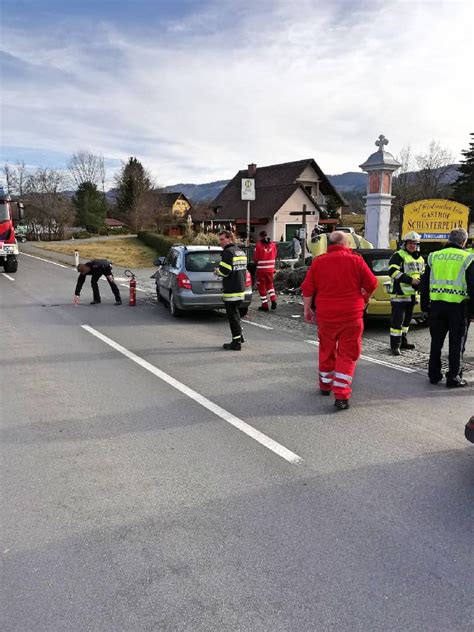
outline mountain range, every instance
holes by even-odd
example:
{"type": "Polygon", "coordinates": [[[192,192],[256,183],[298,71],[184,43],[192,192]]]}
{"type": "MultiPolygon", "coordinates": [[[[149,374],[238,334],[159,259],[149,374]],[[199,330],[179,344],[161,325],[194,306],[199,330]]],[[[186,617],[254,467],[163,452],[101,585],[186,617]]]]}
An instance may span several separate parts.
{"type": "MultiPolygon", "coordinates": [[[[200,184],[182,183],[165,187],[162,190],[166,192],[181,192],[191,201],[195,203],[202,202],[206,202],[214,199],[224,187],[228,184],[229,180],[220,180],[212,182],[200,184]]],[[[344,172],[346,173],[335,175],[328,175],[327,177],[336,189],[343,194],[346,192],[365,192],[367,184],[367,174],[362,172],[344,172]]],[[[458,165],[453,164],[445,173],[442,180],[443,184],[450,184],[455,181],[458,175],[458,165]]],[[[414,176],[416,172],[410,172],[407,177],[414,176]]]]}

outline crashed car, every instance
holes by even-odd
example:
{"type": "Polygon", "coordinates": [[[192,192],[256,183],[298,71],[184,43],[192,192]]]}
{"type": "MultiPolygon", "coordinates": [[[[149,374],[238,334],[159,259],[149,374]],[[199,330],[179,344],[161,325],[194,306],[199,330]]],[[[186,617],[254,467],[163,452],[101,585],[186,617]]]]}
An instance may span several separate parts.
{"type": "MultiPolygon", "coordinates": [[[[214,272],[221,260],[222,249],[218,246],[191,245],[187,246],[179,244],[172,247],[167,256],[156,259],[154,263],[158,268],[154,275],[158,301],[168,304],[172,316],[180,316],[186,311],[224,309],[224,303],[222,297],[222,280],[216,277],[214,272]]],[[[239,310],[241,317],[246,315],[252,299],[252,281],[250,273],[246,271],[246,280],[245,297],[239,310]]]]}
{"type": "MultiPolygon", "coordinates": [[[[355,251],[362,256],[370,269],[377,278],[378,284],[375,292],[368,302],[365,315],[369,317],[381,317],[390,318],[391,314],[391,306],[389,293],[391,282],[389,274],[389,261],[394,252],[390,249],[359,249],[355,251]]],[[[413,317],[415,321],[421,324],[426,321],[426,316],[422,311],[419,302],[419,297],[417,296],[417,302],[414,309],[413,317]]]]}

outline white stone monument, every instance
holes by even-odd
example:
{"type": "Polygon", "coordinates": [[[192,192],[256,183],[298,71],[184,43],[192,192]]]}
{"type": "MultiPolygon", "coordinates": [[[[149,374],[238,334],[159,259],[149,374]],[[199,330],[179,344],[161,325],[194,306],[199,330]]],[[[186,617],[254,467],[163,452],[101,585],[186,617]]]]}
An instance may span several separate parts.
{"type": "Polygon", "coordinates": [[[390,142],[381,134],[375,144],[379,148],[359,167],[368,173],[367,195],[365,196],[366,204],[365,238],[373,244],[375,248],[389,248],[389,233],[391,205],[394,198],[391,194],[392,190],[392,174],[401,166],[390,153],[384,150],[384,146],[390,142]]]}

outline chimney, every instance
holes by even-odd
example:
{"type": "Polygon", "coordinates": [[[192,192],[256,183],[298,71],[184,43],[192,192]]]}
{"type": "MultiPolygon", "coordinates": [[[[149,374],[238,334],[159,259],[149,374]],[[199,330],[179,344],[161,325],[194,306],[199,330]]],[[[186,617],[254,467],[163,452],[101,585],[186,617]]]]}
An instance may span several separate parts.
{"type": "Polygon", "coordinates": [[[257,169],[257,165],[254,163],[252,163],[248,165],[248,177],[250,178],[254,178],[256,174],[257,169]]]}

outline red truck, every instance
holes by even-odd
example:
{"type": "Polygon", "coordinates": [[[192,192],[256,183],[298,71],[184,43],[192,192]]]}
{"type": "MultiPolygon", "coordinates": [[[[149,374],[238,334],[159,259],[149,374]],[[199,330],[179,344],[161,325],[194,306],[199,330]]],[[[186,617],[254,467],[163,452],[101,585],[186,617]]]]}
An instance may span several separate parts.
{"type": "Polygon", "coordinates": [[[11,200],[9,195],[6,195],[2,187],[0,187],[0,266],[3,266],[5,272],[10,273],[16,272],[18,268],[18,255],[19,251],[14,228],[16,223],[23,219],[24,211],[22,203],[11,200]]]}

